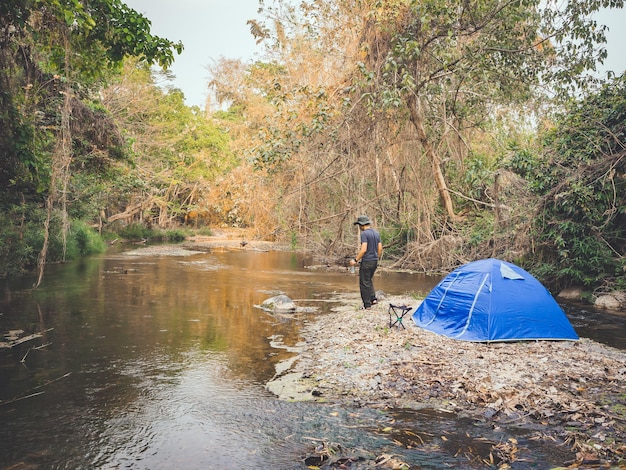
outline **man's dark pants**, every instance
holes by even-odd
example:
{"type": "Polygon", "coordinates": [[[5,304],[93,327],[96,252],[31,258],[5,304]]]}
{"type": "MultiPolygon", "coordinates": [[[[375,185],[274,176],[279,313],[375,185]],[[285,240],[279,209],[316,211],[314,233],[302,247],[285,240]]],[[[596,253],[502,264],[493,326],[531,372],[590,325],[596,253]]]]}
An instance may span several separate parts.
{"type": "Polygon", "coordinates": [[[372,303],[376,298],[373,283],[373,277],[377,268],[378,260],[372,261],[361,261],[359,273],[359,284],[361,297],[365,308],[371,307],[372,303]]]}

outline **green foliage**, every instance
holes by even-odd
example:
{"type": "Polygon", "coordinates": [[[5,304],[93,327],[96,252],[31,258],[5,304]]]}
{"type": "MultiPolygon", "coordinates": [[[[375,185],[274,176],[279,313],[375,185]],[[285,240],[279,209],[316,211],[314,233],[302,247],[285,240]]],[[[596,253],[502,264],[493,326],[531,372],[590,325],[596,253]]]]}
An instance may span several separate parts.
{"type": "Polygon", "coordinates": [[[529,149],[519,148],[514,148],[511,157],[505,162],[504,167],[514,172],[524,178],[531,178],[533,174],[537,174],[537,170],[539,163],[537,156],[532,154],[532,153],[529,149]]]}
{"type": "Polygon", "coordinates": [[[239,105],[232,105],[226,110],[219,110],[212,114],[215,119],[230,122],[242,122],[244,118],[243,117],[243,106],[239,105]]]}
{"type": "Polygon", "coordinates": [[[296,232],[292,231],[291,234],[291,249],[295,251],[298,245],[298,237],[296,232]]]}
{"type": "Polygon", "coordinates": [[[174,60],[174,52],[181,53],[184,45],[150,34],[151,23],[147,18],[118,0],[93,0],[89,1],[69,0],[62,0],[51,2],[47,0],[34,0],[32,10],[42,12],[41,29],[33,29],[39,47],[46,48],[48,52],[50,70],[66,75],[65,67],[66,53],[64,41],[59,39],[59,35],[69,34],[69,39],[74,56],[72,62],[72,69],[81,73],[86,83],[101,76],[107,69],[119,66],[126,56],[137,57],[150,64],[155,63],[167,68],[174,60]]]}
{"type": "Polygon", "coordinates": [[[148,64],[171,65],[175,52],[181,53],[182,45],[151,34],[149,20],[118,0],[8,0],[0,5],[0,152],[0,209],[4,217],[0,232],[3,241],[0,273],[13,273],[34,267],[44,241],[42,208],[47,197],[73,221],[69,230],[63,229],[60,216],[54,212],[51,222],[47,261],[61,261],[101,251],[104,245],[83,220],[94,220],[105,205],[113,165],[124,159],[128,151],[119,131],[102,105],[92,99],[105,81],[111,78],[126,57],[134,56],[148,64]],[[51,177],[52,168],[59,168],[60,142],[71,133],[71,150],[64,146],[63,155],[71,159],[70,178],[51,177]],[[60,203],[59,191],[65,201],[60,203]]]}
{"type": "Polygon", "coordinates": [[[405,248],[406,244],[410,241],[411,233],[411,229],[405,225],[389,225],[391,226],[381,227],[379,230],[381,241],[385,250],[385,254],[392,257],[397,256],[401,256],[405,248]]]}
{"type": "MultiPolygon", "coordinates": [[[[55,217],[51,221],[47,258],[48,262],[60,262],[76,260],[81,257],[93,254],[101,253],[106,250],[106,244],[98,233],[92,228],[82,221],[70,221],[70,228],[66,234],[66,239],[64,243],[61,218],[59,213],[55,213],[55,217]]],[[[42,226],[33,226],[34,231],[30,231],[28,243],[35,248],[38,254],[43,245],[44,237],[44,232],[42,226]]]]}
{"type": "MultiPolygon", "coordinates": [[[[24,92],[20,89],[15,89],[15,94],[11,95],[9,90],[0,90],[0,154],[4,155],[0,167],[0,205],[3,201],[19,203],[20,193],[24,192],[39,194],[46,190],[49,183],[49,153],[51,138],[49,130],[38,127],[33,117],[21,112],[24,108],[24,92]]],[[[4,69],[0,70],[0,85],[3,81],[3,74],[11,75],[17,73],[15,69],[5,64],[4,69]]],[[[0,62],[2,55],[10,51],[0,51],[0,62]]]]}
{"type": "Polygon", "coordinates": [[[117,234],[123,238],[130,241],[138,241],[147,240],[151,237],[154,232],[143,224],[135,223],[124,226],[118,230],[117,229],[117,234]]]}
{"type": "Polygon", "coordinates": [[[127,240],[137,242],[137,241],[148,242],[179,242],[184,241],[189,234],[187,230],[180,229],[164,230],[151,228],[139,223],[133,223],[123,227],[117,231],[118,235],[127,240]]]}
{"type": "Polygon", "coordinates": [[[460,227],[464,234],[464,238],[467,242],[468,246],[472,248],[478,248],[483,247],[493,239],[494,221],[493,212],[482,211],[475,214],[475,215],[471,220],[471,224],[467,224],[460,227]]]}
{"type": "Polygon", "coordinates": [[[164,240],[171,242],[180,242],[184,241],[188,234],[189,233],[185,230],[181,229],[171,229],[173,230],[169,230],[165,231],[164,236],[164,240]]]}
{"type": "MultiPolygon", "coordinates": [[[[184,103],[184,95],[178,90],[164,91],[155,85],[153,78],[142,65],[128,61],[125,65],[122,85],[107,90],[111,100],[115,100],[115,108],[122,109],[119,125],[128,129],[133,141],[133,154],[132,165],[121,167],[109,187],[101,207],[106,207],[111,214],[124,211],[129,206],[146,200],[142,213],[150,212],[150,216],[142,219],[161,228],[173,225],[184,219],[190,212],[205,213],[207,196],[211,183],[235,167],[239,160],[231,150],[229,135],[195,108],[189,108],[184,103]],[[142,97],[137,99],[137,89],[142,97]]],[[[142,239],[151,237],[137,236],[142,239]]]]}
{"type": "Polygon", "coordinates": [[[6,214],[0,213],[0,277],[18,275],[35,266],[37,257],[37,254],[34,247],[27,242],[29,238],[28,233],[34,229],[31,225],[25,225],[15,224],[10,214],[6,214]]]}
{"type": "Polygon", "coordinates": [[[626,140],[626,78],[623,76],[607,84],[598,92],[579,102],[572,103],[567,113],[560,117],[556,127],[545,136],[546,154],[527,174],[536,192],[543,197],[536,223],[535,237],[542,264],[536,268],[546,274],[555,284],[581,284],[585,286],[615,285],[624,283],[624,257],[626,245],[626,156],[624,144],[626,140]]]}
{"type": "Polygon", "coordinates": [[[72,225],[70,232],[69,232],[76,245],[77,257],[87,256],[94,254],[102,253],[106,251],[107,245],[99,234],[91,227],[83,221],[75,221],[72,225]]]}
{"type": "MultiPolygon", "coordinates": [[[[368,82],[378,84],[376,92],[368,95],[371,110],[400,106],[414,101],[416,94],[422,96],[431,110],[445,111],[449,118],[454,117],[460,121],[475,120],[486,113],[491,101],[511,102],[520,101],[527,97],[531,86],[537,81],[545,52],[534,46],[539,36],[541,17],[537,12],[537,1],[510,3],[504,7],[497,1],[485,1],[468,4],[461,1],[433,0],[428,2],[407,2],[396,11],[390,6],[381,8],[372,14],[381,29],[389,35],[386,54],[376,77],[371,75],[374,64],[362,68],[368,82]],[[482,28],[475,28],[478,22],[482,28]]],[[[441,116],[436,116],[433,131],[441,127],[441,116]]]]}
{"type": "Polygon", "coordinates": [[[494,156],[476,152],[471,152],[463,161],[457,162],[452,162],[448,165],[446,173],[450,181],[457,181],[465,198],[460,197],[456,199],[457,206],[460,208],[468,206],[473,207],[473,202],[467,200],[467,197],[480,201],[484,200],[488,190],[493,188],[494,176],[497,167],[494,156]]]}
{"type": "Polygon", "coordinates": [[[208,227],[202,227],[194,231],[197,235],[204,236],[211,236],[213,235],[213,231],[208,227]]]}
{"type": "MultiPolygon", "coordinates": [[[[132,86],[143,85],[150,89],[144,98],[153,101],[149,107],[143,107],[141,113],[131,116],[128,123],[129,127],[138,126],[141,130],[135,133],[136,138],[145,142],[142,146],[137,146],[141,164],[149,166],[154,174],[161,172],[165,180],[161,183],[167,186],[171,184],[189,184],[211,180],[233,168],[237,161],[235,157],[229,149],[229,138],[226,132],[218,128],[212,121],[208,120],[200,113],[184,104],[184,95],[176,89],[164,94],[154,85],[150,83],[135,82],[133,77],[132,86]],[[143,139],[142,132],[151,133],[147,142],[143,139]]],[[[145,80],[141,76],[138,80],[145,80]]]]}
{"type": "MultiPolygon", "coordinates": [[[[36,266],[39,253],[43,245],[44,237],[43,223],[44,215],[42,210],[25,206],[16,208],[5,214],[0,213],[0,277],[11,275],[18,275],[31,270],[36,266]],[[26,220],[24,216],[27,211],[30,219],[26,220]],[[14,222],[20,220],[19,225],[14,222]]],[[[70,261],[81,257],[104,252],[108,246],[94,229],[84,222],[80,221],[72,221],[67,236],[64,254],[60,217],[54,217],[51,222],[48,257],[49,262],[70,261]]]]}

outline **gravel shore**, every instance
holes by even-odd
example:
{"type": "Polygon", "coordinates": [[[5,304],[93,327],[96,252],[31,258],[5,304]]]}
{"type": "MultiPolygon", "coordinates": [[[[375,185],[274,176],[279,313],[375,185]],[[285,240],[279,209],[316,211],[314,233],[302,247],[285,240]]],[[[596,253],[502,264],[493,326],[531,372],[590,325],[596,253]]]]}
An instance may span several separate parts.
{"type": "Polygon", "coordinates": [[[302,333],[305,340],[297,359],[291,367],[277,375],[266,387],[284,400],[313,400],[341,403],[353,406],[444,409],[459,415],[497,424],[533,427],[570,445],[577,453],[577,464],[625,465],[626,452],[626,352],[585,339],[578,341],[534,341],[485,344],[455,341],[416,327],[408,313],[404,322],[405,328],[389,326],[388,304],[416,307],[420,301],[410,297],[390,297],[382,300],[370,310],[359,310],[360,301],[357,294],[337,296],[338,307],[306,324],[302,333]]]}

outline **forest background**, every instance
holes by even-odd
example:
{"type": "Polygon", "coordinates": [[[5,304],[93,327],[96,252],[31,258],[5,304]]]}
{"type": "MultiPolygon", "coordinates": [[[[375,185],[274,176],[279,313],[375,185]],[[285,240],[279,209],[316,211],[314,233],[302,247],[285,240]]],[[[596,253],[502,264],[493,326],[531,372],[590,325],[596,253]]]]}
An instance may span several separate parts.
{"type": "Polygon", "coordinates": [[[0,271],[2,277],[38,269],[40,284],[46,263],[65,261],[106,249],[106,239],[176,239],[218,227],[242,227],[259,239],[287,241],[335,260],[354,255],[357,241],[352,224],[358,214],[369,214],[382,235],[388,266],[441,273],[474,259],[496,257],[512,261],[532,272],[554,291],[576,285],[592,297],[611,290],[626,290],[626,191],[625,173],[626,79],[623,74],[599,79],[590,74],[605,58],[605,28],[592,19],[600,8],[623,8],[623,0],[544,1],[528,0],[360,0],[260,1],[259,19],[249,21],[250,32],[264,48],[263,56],[250,62],[223,58],[211,66],[209,85],[214,102],[204,110],[185,104],[182,92],[172,87],[168,69],[184,45],[151,34],[150,20],[118,0],[7,0],[0,5],[0,271]]]}

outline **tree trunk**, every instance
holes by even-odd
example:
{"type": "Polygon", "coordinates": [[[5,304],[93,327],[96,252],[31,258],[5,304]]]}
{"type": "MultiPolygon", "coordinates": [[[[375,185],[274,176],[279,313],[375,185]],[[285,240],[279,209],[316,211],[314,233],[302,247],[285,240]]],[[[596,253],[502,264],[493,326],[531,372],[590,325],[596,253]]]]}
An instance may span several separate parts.
{"type": "Polygon", "coordinates": [[[450,220],[454,222],[460,220],[460,216],[455,214],[453,204],[441,166],[441,160],[434,150],[426,134],[420,100],[414,96],[407,102],[410,113],[411,120],[416,130],[418,139],[423,148],[426,155],[431,162],[432,170],[435,181],[441,200],[443,206],[450,220]]]}

